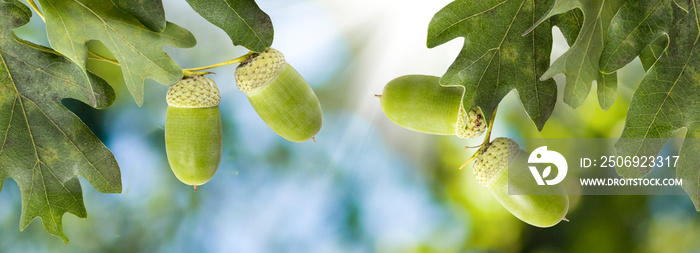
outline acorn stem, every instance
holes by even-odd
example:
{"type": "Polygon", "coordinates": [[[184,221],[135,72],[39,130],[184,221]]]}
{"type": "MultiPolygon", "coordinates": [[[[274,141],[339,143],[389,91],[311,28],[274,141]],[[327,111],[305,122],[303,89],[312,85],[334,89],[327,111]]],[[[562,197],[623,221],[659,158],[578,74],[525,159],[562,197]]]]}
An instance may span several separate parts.
{"type": "Polygon", "coordinates": [[[240,63],[246,60],[250,55],[255,54],[253,53],[255,52],[251,51],[246,54],[240,57],[230,60],[219,63],[206,66],[193,68],[183,69],[183,72],[185,76],[192,75],[193,72],[198,71],[205,70],[222,66],[238,63],[240,63]]]}
{"type": "Polygon", "coordinates": [[[483,143],[482,142],[482,146],[483,148],[486,144],[490,143],[490,137],[492,132],[493,126],[498,108],[498,104],[494,109],[493,113],[492,113],[490,121],[488,127],[487,133],[483,143]]]}
{"type": "MultiPolygon", "coordinates": [[[[459,170],[461,170],[478,157],[487,146],[490,142],[490,138],[492,131],[495,118],[498,109],[497,105],[493,112],[489,123],[487,133],[484,140],[480,146],[478,146],[479,148],[472,156],[459,167],[459,170]]],[[[467,148],[466,146],[465,149],[467,148]]]]}
{"type": "Polygon", "coordinates": [[[27,0],[28,3],[31,7],[40,17],[45,24],[45,18],[43,14],[39,9],[34,0],[27,0]]]}
{"type": "Polygon", "coordinates": [[[188,72],[183,71],[183,77],[201,76],[209,74],[215,74],[217,73],[207,71],[199,72],[192,72],[186,71],[188,72]]]}

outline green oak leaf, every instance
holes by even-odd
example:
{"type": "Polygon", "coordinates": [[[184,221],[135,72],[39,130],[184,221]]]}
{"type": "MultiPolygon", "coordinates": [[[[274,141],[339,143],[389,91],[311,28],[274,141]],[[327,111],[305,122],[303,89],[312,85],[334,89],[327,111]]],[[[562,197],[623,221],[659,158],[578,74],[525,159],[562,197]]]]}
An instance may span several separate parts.
{"type": "Polygon", "coordinates": [[[565,13],[554,16],[550,18],[551,23],[558,27],[562,33],[569,46],[572,46],[576,40],[579,33],[583,24],[584,19],[583,14],[579,9],[574,9],[565,13]]]}
{"type": "Polygon", "coordinates": [[[682,179],[683,183],[682,187],[688,194],[695,206],[696,210],[700,212],[700,154],[700,128],[700,123],[696,122],[689,125],[687,132],[679,154],[679,158],[677,162],[677,178],[682,179]]]}
{"type": "MultiPolygon", "coordinates": [[[[625,126],[620,138],[616,144],[618,155],[642,156],[659,154],[669,138],[683,128],[688,128],[681,148],[677,170],[677,177],[683,179],[683,188],[690,196],[697,210],[700,211],[700,192],[698,191],[700,163],[698,156],[698,140],[693,138],[700,138],[700,78],[700,16],[698,12],[698,4],[694,2],[689,5],[672,5],[673,17],[666,17],[673,20],[673,26],[657,28],[668,34],[668,45],[648,71],[639,85],[632,98],[628,111],[625,126]]],[[[617,168],[618,174],[625,177],[636,178],[641,177],[649,173],[651,168],[624,168],[617,168]]],[[[653,34],[660,34],[658,30],[653,34]]]]}
{"type": "Polygon", "coordinates": [[[79,118],[61,104],[63,98],[76,99],[96,108],[106,108],[114,102],[114,91],[106,82],[91,74],[85,74],[78,65],[48,49],[17,38],[11,30],[27,23],[32,15],[30,9],[16,0],[0,1],[0,61],[0,189],[7,178],[15,179],[20,189],[22,198],[22,209],[19,229],[25,229],[35,217],[40,217],[46,230],[50,233],[61,238],[66,244],[68,240],[62,229],[62,217],[64,213],[71,213],[81,218],[86,218],[87,214],[83,203],[81,186],[77,176],[85,178],[98,191],[104,193],[121,193],[121,179],[119,167],[113,155],[79,118]]]}
{"type": "MultiPolygon", "coordinates": [[[[565,13],[554,16],[550,19],[555,26],[559,27],[569,46],[573,46],[584,24],[584,19],[583,14],[580,9],[574,9],[565,13]]],[[[597,92],[599,104],[603,110],[607,110],[613,105],[616,98],[617,90],[617,78],[616,74],[606,74],[600,73],[597,81],[597,85],[599,92],[597,92]]]]}
{"type": "Polygon", "coordinates": [[[620,7],[619,11],[614,17],[608,31],[609,37],[608,42],[604,49],[600,59],[600,70],[605,73],[612,73],[625,66],[644,51],[643,61],[645,69],[648,69],[656,60],[665,47],[666,32],[672,24],[672,3],[668,0],[648,0],[644,1],[628,1],[620,7]]]}
{"type": "Polygon", "coordinates": [[[161,0],[111,0],[113,4],[123,11],[138,18],[144,25],[153,31],[162,32],[166,27],[165,11],[161,0]]]}
{"type": "Polygon", "coordinates": [[[525,36],[520,35],[533,24],[537,17],[541,16],[550,5],[550,1],[518,0],[496,0],[480,1],[456,0],[435,14],[429,25],[427,43],[428,48],[435,47],[458,37],[465,37],[463,48],[455,61],[441,78],[441,85],[463,85],[466,89],[463,101],[465,108],[480,106],[486,115],[487,120],[491,118],[493,111],[505,95],[515,88],[518,93],[525,110],[538,129],[542,128],[553,111],[557,96],[557,87],[553,80],[540,81],[538,77],[549,67],[552,40],[549,22],[525,36]]]}
{"type": "Polygon", "coordinates": [[[261,52],[272,45],[274,34],[273,26],[270,17],[260,9],[254,0],[186,0],[193,9],[208,21],[225,31],[231,39],[234,45],[241,45],[252,51],[261,52]]]}
{"type": "Polygon", "coordinates": [[[539,19],[533,27],[537,26],[541,23],[553,16],[561,14],[577,8],[583,12],[584,20],[580,32],[570,49],[557,59],[543,75],[541,79],[548,79],[562,72],[566,77],[566,83],[564,93],[564,102],[575,108],[580,107],[588,96],[593,81],[597,81],[599,104],[605,110],[611,107],[616,97],[617,83],[616,74],[604,74],[599,71],[599,62],[607,37],[607,32],[610,22],[624,0],[556,0],[545,16],[539,19]]]}
{"type": "Polygon", "coordinates": [[[54,49],[78,64],[84,71],[88,54],[86,43],[91,40],[98,40],[110,50],[119,63],[123,73],[124,81],[135,101],[140,106],[143,102],[143,83],[146,78],[150,78],[164,85],[172,85],[181,79],[183,75],[181,68],[163,51],[163,46],[168,45],[182,48],[195,46],[196,41],[193,35],[185,29],[174,24],[168,22],[163,32],[154,32],[147,28],[136,18],[126,15],[110,1],[80,0],[39,0],[44,11],[49,42],[54,49]]]}
{"type": "Polygon", "coordinates": [[[657,61],[663,51],[664,51],[668,44],[668,36],[662,36],[647,46],[640,52],[639,57],[645,72],[649,70],[653,64],[657,61]]]}

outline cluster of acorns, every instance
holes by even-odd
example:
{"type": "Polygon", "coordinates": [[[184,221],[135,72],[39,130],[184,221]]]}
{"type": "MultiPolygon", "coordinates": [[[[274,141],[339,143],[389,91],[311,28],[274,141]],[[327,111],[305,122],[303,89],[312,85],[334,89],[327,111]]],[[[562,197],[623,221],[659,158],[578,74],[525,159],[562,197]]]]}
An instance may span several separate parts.
{"type": "MultiPolygon", "coordinates": [[[[379,95],[381,107],[385,115],[392,121],[402,127],[418,132],[441,135],[456,135],[461,138],[474,138],[483,134],[488,125],[479,106],[466,110],[463,105],[463,98],[465,90],[463,86],[444,86],[440,84],[440,78],[435,76],[417,75],[408,75],[399,77],[391,81],[384,87],[383,94],[379,95]]],[[[551,187],[552,191],[545,195],[509,195],[509,186],[508,169],[516,166],[527,165],[528,153],[520,149],[517,143],[511,139],[505,138],[496,138],[490,143],[486,143],[478,151],[473,167],[473,171],[478,183],[487,188],[496,199],[510,212],[515,216],[525,222],[538,227],[548,227],[553,226],[564,220],[569,206],[568,196],[562,185],[551,187]]],[[[511,183],[510,188],[523,187],[523,183],[516,180],[511,183]]]]}
{"type": "MultiPolygon", "coordinates": [[[[165,142],[168,161],[173,172],[180,181],[196,188],[212,179],[220,164],[222,151],[222,124],[219,110],[220,94],[214,81],[201,75],[191,75],[184,78],[169,88],[166,97],[168,106],[166,115],[165,132],[165,142]]],[[[320,130],[322,122],[321,106],[314,92],[300,74],[286,62],[284,56],[277,50],[269,48],[262,52],[250,54],[235,70],[235,77],[238,88],[247,95],[249,101],[257,113],[272,130],[285,139],[295,142],[302,142],[313,138],[320,130]]]]}
{"type": "MultiPolygon", "coordinates": [[[[171,169],[179,180],[186,184],[196,187],[209,181],[218,169],[222,152],[222,124],[219,110],[220,94],[216,85],[212,80],[201,75],[193,75],[184,78],[169,88],[166,99],[168,104],[165,131],[166,150],[171,169]]],[[[246,94],[252,106],[267,125],[280,136],[290,141],[301,142],[311,139],[319,132],[322,124],[322,114],[320,104],[316,95],[299,73],[286,62],[283,55],[275,49],[269,48],[262,52],[250,54],[235,70],[237,88],[246,94]]],[[[455,135],[461,138],[474,138],[483,134],[488,125],[481,109],[477,107],[466,110],[463,104],[464,86],[444,86],[439,83],[439,76],[409,75],[396,78],[388,83],[379,97],[382,109],[387,117],[402,127],[424,133],[444,135],[455,135]]],[[[480,149],[474,164],[474,174],[480,184],[487,188],[504,207],[521,220],[538,227],[549,227],[561,222],[568,210],[568,197],[563,187],[559,186],[552,195],[508,195],[508,168],[514,164],[526,162],[528,155],[513,140],[506,138],[497,138],[480,149]]]]}

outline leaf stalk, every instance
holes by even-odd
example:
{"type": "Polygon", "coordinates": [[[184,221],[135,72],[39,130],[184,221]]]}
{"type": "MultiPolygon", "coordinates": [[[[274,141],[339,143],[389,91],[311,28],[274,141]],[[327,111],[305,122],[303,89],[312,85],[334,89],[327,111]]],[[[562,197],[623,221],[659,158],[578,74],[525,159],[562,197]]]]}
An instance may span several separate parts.
{"type": "Polygon", "coordinates": [[[246,54],[237,58],[219,63],[206,66],[193,68],[183,69],[183,72],[184,76],[200,75],[203,73],[212,73],[210,72],[197,72],[195,71],[207,70],[209,69],[218,67],[242,62],[249,58],[250,54],[251,56],[255,52],[251,51],[246,54]]]}

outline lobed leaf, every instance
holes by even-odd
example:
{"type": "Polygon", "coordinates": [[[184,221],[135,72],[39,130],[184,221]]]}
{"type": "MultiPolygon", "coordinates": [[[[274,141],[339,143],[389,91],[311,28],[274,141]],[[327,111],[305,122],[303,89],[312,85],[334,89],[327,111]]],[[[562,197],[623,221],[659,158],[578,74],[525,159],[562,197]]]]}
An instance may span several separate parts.
{"type": "Polygon", "coordinates": [[[548,79],[562,72],[566,77],[566,81],[564,93],[564,102],[575,108],[580,107],[588,96],[593,81],[597,81],[599,104],[605,111],[612,106],[616,96],[617,77],[612,74],[602,74],[599,70],[600,58],[608,35],[607,29],[613,17],[625,0],[556,0],[550,9],[533,27],[537,26],[551,17],[576,9],[580,9],[584,17],[583,24],[576,40],[566,52],[556,60],[542,76],[542,79],[548,79]]]}
{"type": "Polygon", "coordinates": [[[554,80],[543,81],[538,78],[549,66],[552,41],[549,22],[525,36],[520,35],[533,24],[536,18],[543,15],[551,1],[517,0],[496,0],[480,1],[456,0],[435,14],[429,25],[427,42],[427,46],[432,48],[458,37],[465,37],[463,48],[455,61],[441,78],[441,85],[460,85],[466,88],[463,100],[465,108],[480,106],[483,110],[487,119],[491,118],[494,109],[506,94],[515,89],[518,93],[523,107],[540,131],[554,109],[557,96],[557,89],[554,80]]]}
{"type": "MultiPolygon", "coordinates": [[[[565,13],[554,16],[549,19],[558,27],[559,27],[567,42],[571,46],[575,43],[578,36],[584,23],[583,13],[578,9],[574,9],[565,13]]],[[[613,105],[616,98],[617,90],[617,76],[614,74],[607,74],[599,73],[597,83],[599,92],[597,92],[599,104],[605,111],[613,105]]]]}
{"type": "MultiPolygon", "coordinates": [[[[649,69],[634,94],[628,111],[625,125],[620,140],[615,144],[619,155],[655,155],[659,153],[669,139],[682,128],[688,128],[680,152],[677,170],[677,177],[683,179],[683,188],[690,196],[696,208],[700,212],[700,193],[697,188],[700,183],[700,161],[698,157],[698,146],[696,138],[700,137],[700,86],[700,52],[698,48],[700,40],[700,17],[697,3],[693,2],[688,5],[672,5],[673,26],[656,26],[662,31],[654,31],[646,34],[668,33],[668,46],[649,69]]],[[[650,168],[618,168],[617,173],[625,177],[642,177],[650,172],[650,168]]]]}
{"type": "Polygon", "coordinates": [[[61,104],[63,98],[76,99],[96,108],[106,108],[114,102],[114,92],[108,84],[94,75],[85,72],[78,66],[63,56],[54,53],[48,49],[17,38],[12,30],[26,24],[32,15],[30,9],[16,0],[0,1],[0,56],[0,190],[7,177],[17,181],[22,196],[20,229],[24,229],[37,217],[41,218],[45,229],[50,233],[61,238],[66,244],[68,240],[62,229],[62,215],[69,212],[84,219],[87,215],[83,202],[81,186],[77,176],[84,177],[97,191],[105,193],[121,193],[121,181],[119,167],[113,155],[79,118],[61,104]]]}
{"type": "Polygon", "coordinates": [[[572,46],[576,40],[579,33],[583,24],[584,19],[583,14],[579,9],[574,9],[565,13],[553,16],[554,17],[549,18],[553,25],[558,27],[562,33],[569,46],[572,46]]]}
{"type": "Polygon", "coordinates": [[[120,64],[123,73],[124,81],[135,101],[140,106],[143,102],[143,82],[147,77],[165,85],[171,85],[180,80],[183,74],[181,68],[161,49],[167,45],[178,47],[193,47],[196,43],[195,38],[188,30],[171,23],[167,23],[164,32],[155,32],[147,28],[136,18],[126,15],[110,1],[70,0],[39,0],[44,11],[49,42],[53,48],[79,65],[86,72],[87,48],[86,42],[93,40],[98,40],[108,48],[120,64]]]}
{"type": "Polygon", "coordinates": [[[645,49],[649,51],[651,58],[645,58],[646,65],[649,65],[648,61],[655,62],[654,55],[658,55],[659,49],[658,44],[665,44],[665,42],[661,37],[666,36],[666,32],[672,24],[672,14],[671,1],[667,0],[649,0],[645,1],[629,1],[622,5],[617,14],[615,15],[609,28],[609,36],[608,43],[604,49],[600,61],[600,68],[603,73],[611,73],[616,71],[626,65],[630,62],[645,49]],[[652,44],[652,42],[661,39],[659,43],[652,44]],[[654,45],[654,48],[649,48],[650,45],[654,45]]]}

